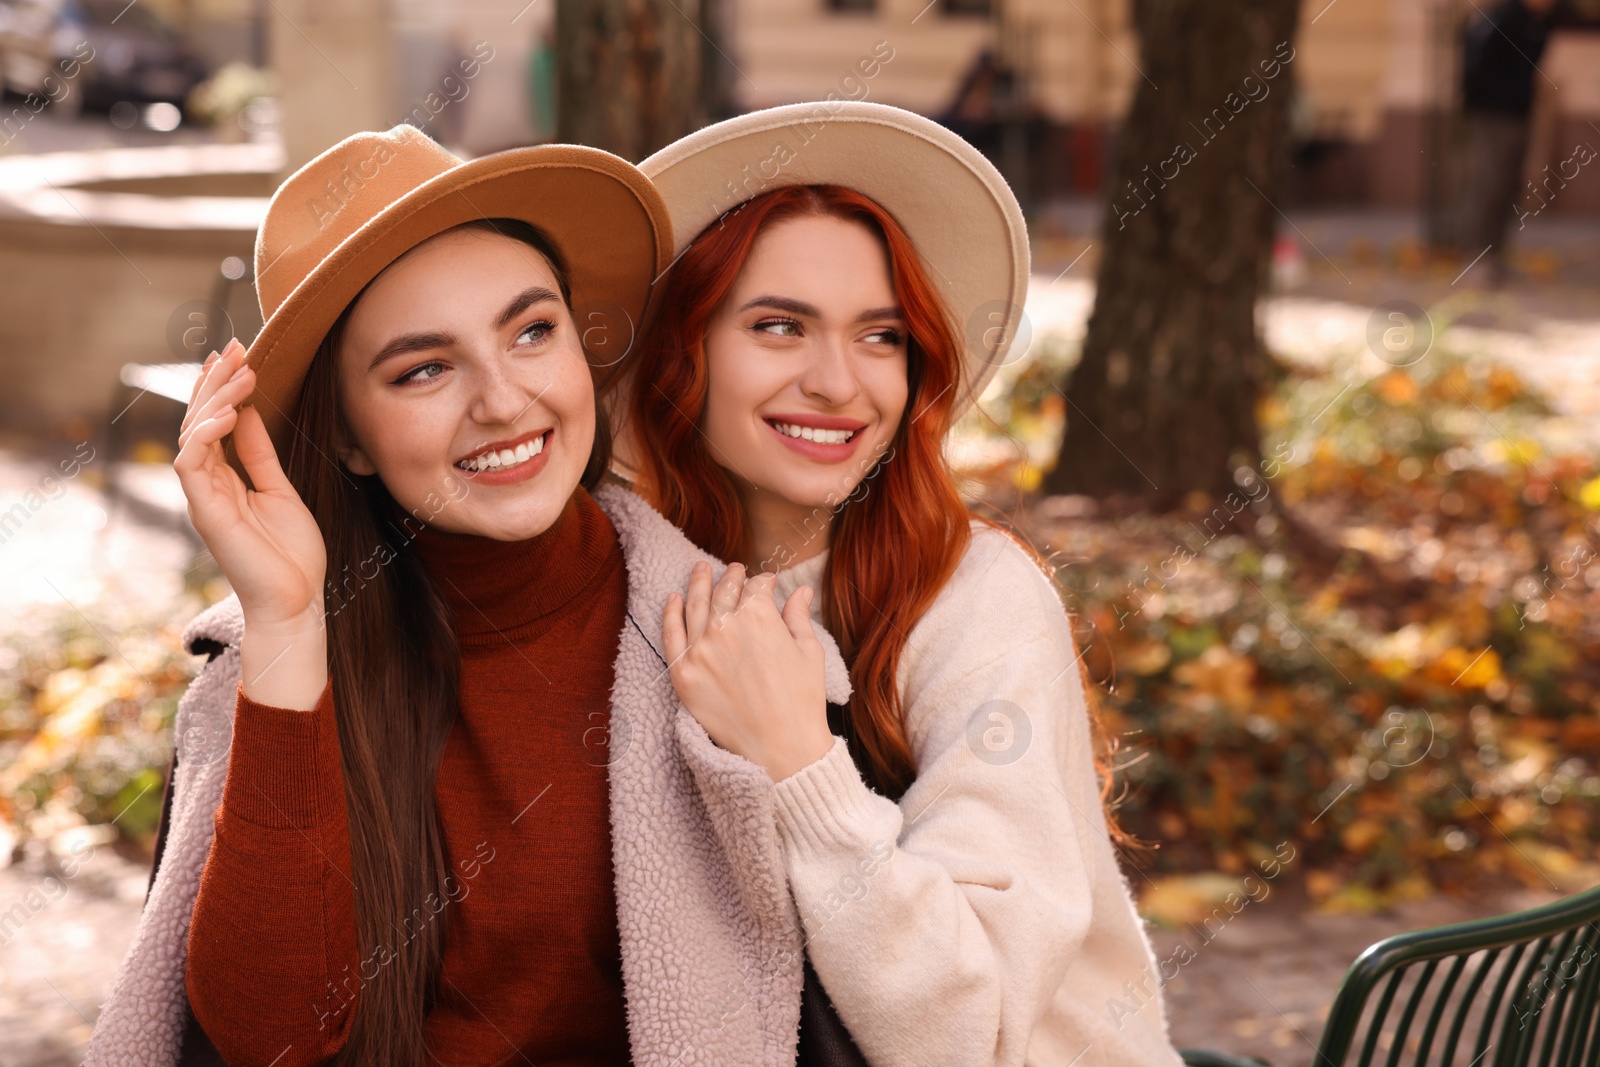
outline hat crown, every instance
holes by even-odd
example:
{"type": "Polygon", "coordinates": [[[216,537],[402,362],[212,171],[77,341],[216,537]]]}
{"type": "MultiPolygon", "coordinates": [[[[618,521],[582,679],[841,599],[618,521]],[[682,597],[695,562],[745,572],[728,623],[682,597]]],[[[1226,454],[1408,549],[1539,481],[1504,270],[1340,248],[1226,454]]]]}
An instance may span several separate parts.
{"type": "Polygon", "coordinates": [[[352,135],[308,162],[283,182],[270,201],[254,249],[256,285],[263,319],[269,318],[303,279],[368,221],[428,181],[460,165],[461,161],[413,126],[402,124],[384,132],[363,132],[352,135]]]}

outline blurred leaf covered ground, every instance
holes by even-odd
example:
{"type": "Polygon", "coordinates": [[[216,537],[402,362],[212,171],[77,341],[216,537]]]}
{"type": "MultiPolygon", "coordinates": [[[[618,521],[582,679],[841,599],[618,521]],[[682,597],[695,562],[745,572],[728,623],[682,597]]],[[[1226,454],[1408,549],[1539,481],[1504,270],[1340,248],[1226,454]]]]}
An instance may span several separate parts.
{"type": "MultiPolygon", "coordinates": [[[[179,639],[186,618],[155,625],[134,615],[119,624],[106,615],[93,624],[76,611],[63,611],[38,628],[9,632],[0,669],[0,845],[8,854],[31,840],[50,840],[86,824],[112,826],[125,852],[150,856],[160,819],[164,780],[172,751],[173,724],[178,701],[202,661],[181,650],[179,639]]],[[[185,609],[195,611],[229,592],[212,565],[199,581],[185,609]]]]}
{"type": "Polygon", "coordinates": [[[1121,737],[1121,825],[1153,848],[1141,857],[1146,912],[1176,924],[1205,911],[1251,873],[1288,871],[1321,909],[1367,911],[1434,893],[1488,890],[1513,884],[1566,893],[1600,882],[1600,639],[1599,466],[1593,454],[1551,454],[1541,432],[1551,408],[1508,368],[1436,351],[1417,364],[1363,377],[1354,356],[1318,368],[1290,367],[1260,409],[1266,433],[1261,469],[1238,471],[1239,493],[1222,500],[1191,498],[1180,513],[1155,516],[1112,502],[1028,496],[1060,440],[1064,403],[1054,384],[1075,356],[1067,340],[1043,338],[1036,356],[962,425],[954,451],[981,493],[1051,557],[1110,733],[1121,737]]]}

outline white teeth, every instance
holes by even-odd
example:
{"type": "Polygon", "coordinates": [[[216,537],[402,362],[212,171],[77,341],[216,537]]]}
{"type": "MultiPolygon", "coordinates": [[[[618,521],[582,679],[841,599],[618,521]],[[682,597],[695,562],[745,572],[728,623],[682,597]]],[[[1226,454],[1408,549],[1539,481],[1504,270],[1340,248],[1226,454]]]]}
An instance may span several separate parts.
{"type": "Polygon", "coordinates": [[[854,431],[844,430],[832,430],[801,426],[779,422],[770,423],[781,433],[792,438],[797,438],[825,444],[844,444],[852,438],[854,431]]]}
{"type": "Polygon", "coordinates": [[[543,435],[531,442],[520,443],[513,449],[504,449],[486,452],[461,462],[459,466],[474,472],[513,467],[541,454],[544,443],[543,435]]]}

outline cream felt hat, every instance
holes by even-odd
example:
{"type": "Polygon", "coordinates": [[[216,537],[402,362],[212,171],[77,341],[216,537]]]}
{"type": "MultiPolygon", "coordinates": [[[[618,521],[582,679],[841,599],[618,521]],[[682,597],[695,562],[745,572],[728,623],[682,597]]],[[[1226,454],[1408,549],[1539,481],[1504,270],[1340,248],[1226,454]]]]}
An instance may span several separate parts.
{"type": "Polygon", "coordinates": [[[977,399],[998,367],[1022,354],[1012,344],[1026,330],[1023,317],[1031,261],[1026,226],[1015,196],[996,168],[970,144],[931,119],[892,106],[855,100],[786,105],[760,110],[710,125],[669,145],[638,164],[666,201],[676,239],[675,258],[718,217],[758,194],[787,185],[832,184],[850,188],[876,201],[896,219],[918,250],[965,343],[966,373],[954,406],[957,414],[977,399]]]}
{"type": "MultiPolygon", "coordinates": [[[[270,201],[255,247],[256,284],[264,324],[245,357],[258,378],[247,403],[256,405],[282,460],[292,440],[300,392],[309,366],[324,336],[348,305],[387,266],[417,244],[459,224],[491,217],[527,221],[548,235],[567,265],[575,320],[589,325],[583,332],[586,351],[600,365],[611,365],[627,350],[644,315],[652,284],[670,261],[673,244],[670,218],[655,188],[632,164],[603,150],[573,145],[544,145],[507,151],[464,162],[411,126],[402,124],[384,132],[359,132],[332,146],[285,180],[270,201]]],[[[224,446],[228,459],[243,475],[230,435],[224,446]]]]}

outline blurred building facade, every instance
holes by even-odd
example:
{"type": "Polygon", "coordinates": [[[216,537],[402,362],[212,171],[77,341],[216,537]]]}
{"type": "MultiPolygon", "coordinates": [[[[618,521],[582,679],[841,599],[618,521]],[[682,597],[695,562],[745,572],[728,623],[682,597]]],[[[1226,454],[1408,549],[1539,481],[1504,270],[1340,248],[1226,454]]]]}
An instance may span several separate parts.
{"type": "MultiPolygon", "coordinates": [[[[985,117],[997,127],[1026,122],[1027,187],[1036,196],[1093,194],[1099,190],[1118,123],[1140,78],[1137,40],[1131,26],[1127,0],[824,0],[745,0],[731,3],[728,39],[740,72],[733,83],[741,105],[753,107],[828,96],[876,99],[968,125],[985,117]],[[857,60],[881,40],[894,56],[871,80],[858,76],[857,60]]],[[[1459,98],[1459,41],[1463,25],[1488,5],[1468,0],[1306,0],[1292,64],[1297,91],[1295,197],[1299,203],[1363,203],[1422,208],[1445,187],[1459,98]]],[[[1557,31],[1542,66],[1528,177],[1569,158],[1576,143],[1600,143],[1600,29],[1567,28],[1557,31]]],[[[1600,215],[1600,179],[1573,184],[1551,208],[1556,211],[1600,215]]],[[[1196,101],[1197,120],[1208,109],[1196,101]]]]}
{"type": "MultiPolygon", "coordinates": [[[[695,18],[725,57],[727,90],[738,110],[827,97],[879,100],[939,118],[980,144],[1032,198],[1096,194],[1101,189],[1116,128],[1141,77],[1128,0],[702,0],[677,6],[684,18],[695,18]]],[[[552,136],[553,80],[543,80],[557,0],[147,0],[185,28],[196,47],[217,61],[240,57],[273,64],[279,75],[288,161],[292,166],[348,132],[421,115],[445,143],[476,153],[552,136]],[[486,54],[474,84],[443,85],[463,59],[486,54]],[[446,105],[437,116],[424,104],[431,98],[446,105]]],[[[1471,0],[1305,0],[1292,66],[1297,94],[1295,196],[1299,202],[1425,206],[1446,187],[1459,100],[1459,43],[1463,24],[1493,4],[1471,0]]],[[[1600,27],[1557,31],[1542,65],[1528,177],[1562,163],[1578,143],[1600,141],[1600,27]]],[[[1600,180],[1576,183],[1550,206],[1555,212],[1600,213],[1600,180]]],[[[1567,0],[1569,10],[1600,26],[1600,0],[1567,0]]]]}

